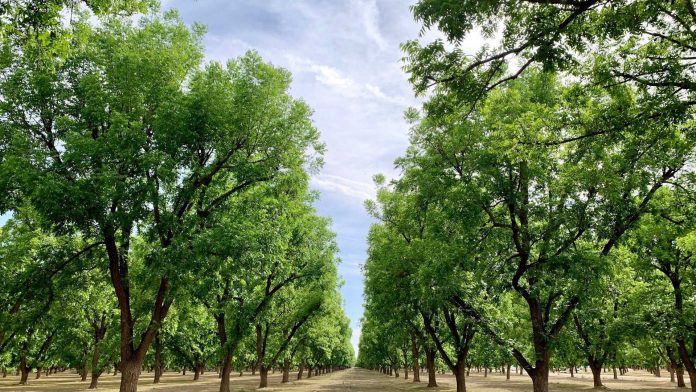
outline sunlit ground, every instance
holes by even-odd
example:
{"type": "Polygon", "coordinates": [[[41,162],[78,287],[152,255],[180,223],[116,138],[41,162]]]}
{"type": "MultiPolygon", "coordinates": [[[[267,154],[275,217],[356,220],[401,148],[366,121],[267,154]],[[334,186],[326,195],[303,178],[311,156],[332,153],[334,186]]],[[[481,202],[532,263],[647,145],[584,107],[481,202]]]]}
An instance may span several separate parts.
{"type": "MultiPolygon", "coordinates": [[[[281,373],[269,374],[269,391],[326,392],[351,391],[398,391],[433,390],[427,388],[427,374],[421,374],[421,384],[415,384],[408,380],[403,380],[403,372],[398,379],[362,369],[351,369],[281,385],[281,373]]],[[[192,382],[193,374],[165,373],[160,384],[153,385],[153,373],[142,373],[138,391],[186,392],[217,391],[219,382],[216,373],[210,372],[201,376],[200,381],[192,382]]],[[[13,375],[0,379],[0,391],[46,392],[53,391],[86,391],[90,382],[82,382],[77,374],[71,371],[34,380],[32,373],[29,386],[18,386],[19,377],[13,375]]],[[[665,370],[659,378],[643,371],[630,371],[626,376],[619,376],[619,380],[613,380],[612,372],[602,375],[607,388],[625,391],[664,391],[676,389],[676,384],[669,381],[669,373],[665,370]]],[[[484,378],[482,374],[472,372],[466,381],[468,390],[486,392],[514,392],[531,390],[531,380],[525,375],[511,375],[511,380],[505,380],[505,376],[495,373],[484,378]]],[[[568,373],[552,374],[550,378],[550,391],[576,391],[592,389],[592,374],[581,372],[571,379],[568,373]]],[[[256,389],[259,377],[246,374],[240,378],[236,373],[231,380],[231,391],[248,391],[256,389]]],[[[99,391],[117,391],[119,376],[104,375],[100,378],[99,391]]],[[[454,377],[438,374],[437,379],[440,387],[435,390],[442,391],[454,390],[454,377]]],[[[292,373],[291,380],[295,379],[296,374],[292,373]]],[[[690,385],[687,377],[686,384],[690,385]]]]}

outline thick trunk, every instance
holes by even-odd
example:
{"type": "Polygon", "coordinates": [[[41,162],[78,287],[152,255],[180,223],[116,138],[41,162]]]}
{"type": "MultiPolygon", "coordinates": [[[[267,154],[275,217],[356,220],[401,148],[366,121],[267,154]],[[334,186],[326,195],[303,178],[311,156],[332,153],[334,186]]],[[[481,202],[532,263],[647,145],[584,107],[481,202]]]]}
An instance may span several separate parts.
{"type": "Polygon", "coordinates": [[[533,384],[533,392],[548,392],[548,369],[544,372],[539,372],[537,367],[537,371],[532,374],[535,374],[531,376],[533,384]]]}
{"type": "Polygon", "coordinates": [[[98,385],[98,382],[99,374],[94,374],[96,373],[92,372],[90,384],[88,389],[97,389],[98,385]]]}
{"type": "Polygon", "coordinates": [[[29,373],[31,369],[28,367],[26,357],[26,342],[25,345],[23,349],[20,354],[20,358],[19,371],[21,372],[20,385],[27,385],[29,373]]]}
{"type": "Polygon", "coordinates": [[[428,387],[437,387],[435,368],[435,349],[431,348],[426,348],[426,365],[428,373],[428,387]]]}
{"type": "Polygon", "coordinates": [[[261,365],[259,368],[260,379],[259,388],[266,388],[268,385],[268,370],[265,365],[261,365]]]}
{"type": "Polygon", "coordinates": [[[297,376],[297,380],[301,380],[303,375],[304,370],[304,366],[303,362],[300,362],[299,367],[298,373],[297,376]]]}
{"type": "Polygon", "coordinates": [[[462,363],[453,370],[455,376],[456,384],[456,392],[466,392],[466,388],[465,379],[466,368],[465,364],[462,363]]]}
{"type": "Polygon", "coordinates": [[[135,361],[122,361],[120,366],[121,376],[120,387],[119,392],[137,392],[138,381],[141,369],[142,363],[135,361]]]}
{"type": "Polygon", "coordinates": [[[29,374],[30,369],[29,369],[25,366],[22,365],[24,364],[20,364],[21,377],[20,380],[20,385],[26,385],[28,384],[28,380],[29,374]]]}
{"type": "Polygon", "coordinates": [[[688,374],[689,374],[691,389],[692,392],[696,392],[696,372],[692,371],[691,369],[687,369],[688,374]]]}
{"type": "Polygon", "coordinates": [[[613,379],[618,379],[617,370],[615,366],[612,366],[613,374],[613,379]]]}
{"type": "Polygon", "coordinates": [[[36,374],[35,379],[40,379],[41,375],[42,369],[43,368],[39,367],[35,370],[37,370],[36,374]]]}
{"type": "Polygon", "coordinates": [[[506,380],[509,380],[510,378],[510,372],[511,364],[508,363],[506,366],[506,380]]]}
{"type": "Polygon", "coordinates": [[[602,366],[602,364],[592,360],[590,360],[589,363],[593,376],[593,384],[594,388],[602,388],[603,386],[601,378],[602,366]]]}
{"type": "Polygon", "coordinates": [[[312,377],[312,367],[308,367],[307,377],[308,379],[312,377]]]}
{"type": "Polygon", "coordinates": [[[230,392],[230,377],[232,365],[231,364],[232,360],[232,356],[229,352],[224,355],[223,361],[223,365],[221,375],[220,387],[219,392],[230,392]]]}
{"type": "Polygon", "coordinates": [[[282,383],[288,383],[289,381],[290,361],[287,357],[285,357],[283,363],[283,368],[282,383]]]}
{"type": "Polygon", "coordinates": [[[198,381],[200,377],[200,371],[201,367],[198,365],[196,365],[195,368],[194,372],[194,376],[193,381],[198,381]]]}
{"type": "Polygon", "coordinates": [[[677,385],[677,387],[686,387],[684,379],[684,369],[682,366],[678,366],[676,369],[677,385]]]}

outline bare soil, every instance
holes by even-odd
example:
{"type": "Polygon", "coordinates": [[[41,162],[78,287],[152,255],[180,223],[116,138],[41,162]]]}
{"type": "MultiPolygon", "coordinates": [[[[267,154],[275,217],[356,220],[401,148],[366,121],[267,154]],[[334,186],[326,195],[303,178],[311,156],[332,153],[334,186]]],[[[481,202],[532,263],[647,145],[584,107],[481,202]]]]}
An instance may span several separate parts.
{"type": "MultiPolygon", "coordinates": [[[[281,385],[281,373],[269,374],[269,387],[267,391],[322,392],[363,391],[367,392],[418,391],[454,391],[454,376],[437,374],[438,388],[427,388],[427,374],[421,374],[422,383],[414,383],[410,380],[404,380],[402,372],[399,379],[363,369],[349,369],[281,385]]],[[[192,382],[193,374],[169,373],[162,375],[162,382],[156,385],[152,383],[154,373],[143,373],[140,378],[139,391],[144,392],[154,391],[163,392],[214,392],[218,390],[219,380],[216,372],[207,372],[196,382],[192,382]]],[[[82,382],[77,374],[70,371],[48,376],[43,376],[37,381],[31,374],[28,386],[19,386],[19,377],[13,375],[6,378],[0,378],[0,392],[18,391],[23,392],[55,392],[82,391],[88,390],[89,381],[82,382]]],[[[603,382],[609,390],[633,391],[638,392],[688,390],[676,388],[676,384],[669,381],[669,373],[664,371],[661,378],[642,371],[631,371],[625,375],[614,381],[612,373],[603,374],[603,382]]],[[[481,374],[473,372],[466,380],[468,390],[475,392],[522,392],[531,391],[531,381],[527,375],[512,375],[509,381],[500,373],[489,374],[487,378],[481,374]]],[[[550,391],[556,392],[592,390],[592,374],[581,372],[571,379],[568,373],[552,374],[549,381],[550,391]]],[[[257,375],[246,374],[241,377],[234,375],[231,379],[231,390],[236,392],[256,390],[259,380],[257,375]]],[[[104,375],[100,379],[98,391],[118,392],[119,376],[104,375]]],[[[295,380],[295,374],[291,374],[291,380],[295,380]]]]}

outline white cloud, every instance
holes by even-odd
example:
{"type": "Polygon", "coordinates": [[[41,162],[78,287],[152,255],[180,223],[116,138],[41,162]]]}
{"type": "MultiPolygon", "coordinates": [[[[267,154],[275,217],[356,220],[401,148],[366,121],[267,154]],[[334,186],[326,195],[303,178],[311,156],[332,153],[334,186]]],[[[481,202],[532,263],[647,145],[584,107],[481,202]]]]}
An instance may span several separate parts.
{"type": "Polygon", "coordinates": [[[350,179],[336,175],[328,174],[320,174],[311,178],[311,184],[319,190],[323,191],[336,192],[357,200],[361,202],[367,199],[375,198],[376,188],[372,184],[350,179]]]}
{"type": "Polygon", "coordinates": [[[363,22],[366,35],[382,50],[387,49],[387,43],[380,31],[379,22],[379,9],[376,1],[372,0],[360,4],[360,7],[363,11],[363,22]]]}
{"type": "Polygon", "coordinates": [[[405,108],[411,103],[408,99],[396,96],[389,96],[382,91],[380,87],[369,83],[361,83],[345,75],[339,70],[330,66],[316,63],[309,59],[287,54],[286,58],[293,73],[306,72],[314,74],[316,81],[338,93],[348,98],[363,98],[373,99],[392,104],[401,106],[405,108]]]}

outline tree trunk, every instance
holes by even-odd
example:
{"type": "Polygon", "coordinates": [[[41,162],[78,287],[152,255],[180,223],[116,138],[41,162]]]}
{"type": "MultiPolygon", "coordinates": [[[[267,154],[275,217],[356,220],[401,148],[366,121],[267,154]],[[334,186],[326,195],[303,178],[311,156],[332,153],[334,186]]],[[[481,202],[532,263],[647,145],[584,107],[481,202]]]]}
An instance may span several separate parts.
{"type": "Polygon", "coordinates": [[[98,379],[102,371],[99,369],[100,347],[100,342],[96,340],[93,350],[91,364],[92,365],[91,370],[91,377],[89,389],[96,389],[98,386],[98,379]]]}
{"type": "Polygon", "coordinates": [[[506,366],[506,380],[509,380],[510,378],[510,371],[511,365],[509,362],[506,366]]]}
{"type": "Polygon", "coordinates": [[[618,379],[617,370],[615,366],[612,366],[613,374],[613,379],[618,379]]]}
{"type": "Polygon", "coordinates": [[[28,383],[28,378],[30,370],[27,366],[26,363],[26,359],[24,355],[22,355],[20,359],[20,373],[21,371],[20,385],[27,385],[28,383]]]}
{"type": "Polygon", "coordinates": [[[691,389],[692,392],[696,392],[696,372],[689,368],[686,368],[688,374],[689,374],[691,389]]]}
{"type": "Polygon", "coordinates": [[[308,370],[307,375],[307,377],[308,379],[312,377],[312,367],[308,367],[307,370],[308,370]]]}
{"type": "Polygon", "coordinates": [[[41,367],[37,367],[36,372],[37,370],[36,374],[35,379],[40,379],[41,375],[42,368],[41,367]]]}
{"type": "Polygon", "coordinates": [[[573,378],[574,378],[574,367],[572,366],[571,365],[569,369],[570,373],[570,377],[573,378]]]}
{"type": "Polygon", "coordinates": [[[154,379],[153,383],[156,384],[160,383],[160,379],[162,374],[162,367],[163,369],[161,358],[161,343],[160,338],[158,333],[155,338],[155,352],[154,375],[154,379]]]}
{"type": "Polygon", "coordinates": [[[89,388],[87,389],[97,389],[98,385],[98,382],[99,374],[95,374],[93,371],[92,373],[89,388]]]}
{"type": "Polygon", "coordinates": [[[677,387],[686,387],[684,379],[684,370],[683,366],[678,366],[676,370],[677,383],[677,387]]]}
{"type": "Polygon", "coordinates": [[[594,388],[602,388],[603,386],[601,378],[602,366],[601,364],[593,360],[589,360],[589,365],[593,375],[593,384],[594,388]]]}
{"type": "Polygon", "coordinates": [[[121,376],[120,387],[119,392],[137,392],[138,381],[141,369],[142,363],[135,361],[122,361],[120,366],[121,376]]]}
{"type": "Polygon", "coordinates": [[[223,358],[223,364],[221,376],[220,387],[219,392],[230,392],[230,380],[232,356],[228,351],[223,358]]]}
{"type": "Polygon", "coordinates": [[[288,383],[289,381],[290,361],[287,357],[285,357],[283,363],[283,368],[282,383],[288,383]]]}
{"type": "Polygon", "coordinates": [[[262,364],[259,368],[260,379],[259,388],[266,388],[268,385],[268,370],[265,365],[262,364]]]}
{"type": "Polygon", "coordinates": [[[548,392],[548,368],[545,372],[543,371],[539,372],[539,367],[537,367],[535,372],[533,372],[531,376],[533,384],[533,392],[548,392]]]}
{"type": "Polygon", "coordinates": [[[428,372],[428,387],[437,387],[435,367],[435,348],[426,348],[426,365],[428,372]]]}
{"type": "Polygon", "coordinates": [[[413,382],[420,382],[420,376],[419,351],[418,346],[416,340],[415,334],[412,334],[411,337],[412,359],[413,378],[413,382]]]}
{"type": "Polygon", "coordinates": [[[465,377],[466,367],[464,363],[460,363],[454,370],[454,372],[456,383],[456,392],[466,392],[466,388],[465,377]]]}
{"type": "Polygon", "coordinates": [[[300,361],[299,368],[297,376],[297,380],[301,380],[303,375],[304,367],[304,363],[300,361]]]}

